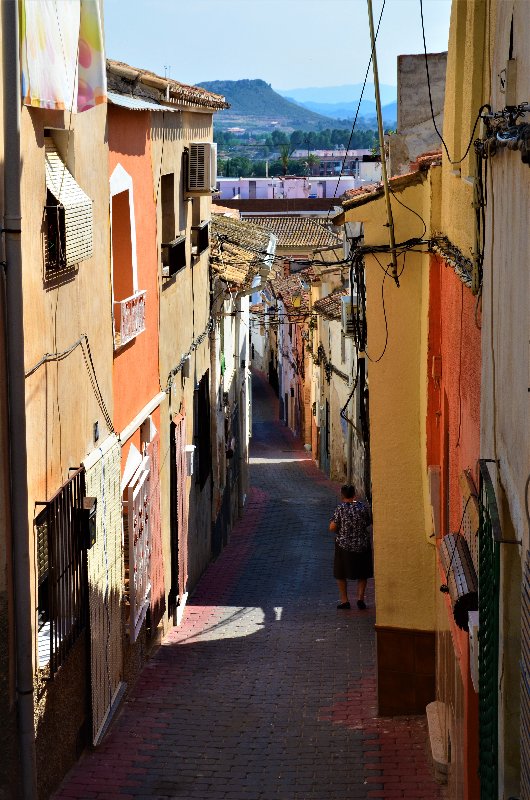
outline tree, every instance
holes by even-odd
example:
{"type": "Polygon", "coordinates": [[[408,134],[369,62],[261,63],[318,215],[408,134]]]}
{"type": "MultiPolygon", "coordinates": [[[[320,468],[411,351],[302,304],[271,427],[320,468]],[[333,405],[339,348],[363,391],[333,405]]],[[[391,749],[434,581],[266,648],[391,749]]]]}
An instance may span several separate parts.
{"type": "Polygon", "coordinates": [[[310,153],[307,157],[304,162],[306,166],[308,175],[313,175],[315,169],[320,163],[320,159],[315,153],[310,153]]]}
{"type": "Polygon", "coordinates": [[[271,137],[273,144],[277,147],[283,145],[289,145],[289,139],[286,133],[278,129],[274,129],[271,137]]]}
{"type": "Polygon", "coordinates": [[[282,172],[284,176],[288,174],[287,173],[289,168],[289,162],[291,153],[290,146],[286,144],[282,144],[280,147],[280,161],[282,165],[282,172]]]}

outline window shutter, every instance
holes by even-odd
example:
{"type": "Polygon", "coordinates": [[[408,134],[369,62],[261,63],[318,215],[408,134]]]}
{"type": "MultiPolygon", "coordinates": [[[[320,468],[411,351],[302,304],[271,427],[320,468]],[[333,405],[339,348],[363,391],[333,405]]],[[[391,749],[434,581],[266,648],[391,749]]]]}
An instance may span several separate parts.
{"type": "Polygon", "coordinates": [[[92,201],[79,186],[61,159],[54,146],[52,140],[47,138],[45,145],[45,156],[46,184],[47,188],[56,199],[58,204],[64,208],[65,224],[65,266],[69,267],[93,256],[93,210],[92,201]]]}

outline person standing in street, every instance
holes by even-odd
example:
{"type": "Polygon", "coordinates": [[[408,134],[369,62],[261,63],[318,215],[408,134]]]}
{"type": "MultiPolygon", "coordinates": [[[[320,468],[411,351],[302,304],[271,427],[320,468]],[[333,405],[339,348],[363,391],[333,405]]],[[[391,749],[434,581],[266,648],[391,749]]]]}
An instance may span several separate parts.
{"type": "Polygon", "coordinates": [[[329,525],[329,530],[335,534],[334,576],[337,581],[340,598],[337,609],[346,610],[352,608],[348,598],[347,580],[357,580],[357,606],[359,610],[366,610],[365,595],[366,587],[368,578],[373,577],[373,562],[371,542],[371,529],[372,519],[370,509],[366,502],[357,497],[355,487],[351,485],[344,485],[341,489],[341,502],[335,510],[329,525]]]}

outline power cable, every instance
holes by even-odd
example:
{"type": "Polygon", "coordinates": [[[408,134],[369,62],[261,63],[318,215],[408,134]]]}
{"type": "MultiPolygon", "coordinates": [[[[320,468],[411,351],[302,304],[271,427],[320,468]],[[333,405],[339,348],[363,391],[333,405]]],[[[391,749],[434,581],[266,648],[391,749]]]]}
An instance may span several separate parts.
{"type": "Polygon", "coordinates": [[[384,274],[381,286],[381,290],[382,304],[385,323],[385,343],[381,354],[376,358],[372,358],[366,349],[365,352],[366,356],[371,363],[379,363],[385,354],[388,345],[389,335],[388,321],[386,312],[386,308],[384,296],[384,284],[389,272],[389,267],[385,268],[383,266],[375,254],[373,253],[375,259],[383,271],[384,274]]]}
{"type": "Polygon", "coordinates": [[[429,101],[431,116],[434,128],[443,146],[449,161],[452,165],[458,165],[466,158],[468,154],[474,139],[476,128],[484,110],[489,110],[491,113],[491,107],[487,104],[483,104],[480,108],[477,115],[469,141],[464,154],[459,160],[452,160],[447,146],[443,137],[438,128],[435,118],[432,97],[426,42],[423,9],[423,0],[419,0],[422,33],[425,65],[428,89],[429,101]]]}
{"type": "MultiPolygon", "coordinates": [[[[360,96],[352,126],[350,135],[346,149],[346,154],[342,162],[341,168],[333,196],[334,199],[337,194],[341,178],[342,178],[351,143],[357,122],[361,104],[364,93],[369,72],[373,57],[373,51],[372,49],[367,67],[360,96]]],[[[383,4],[381,10],[374,40],[374,48],[376,42],[386,2],[386,0],[383,0],[383,4]]],[[[329,209],[327,217],[329,218],[331,209],[329,209]]],[[[382,153],[380,157],[384,157],[382,153]]]]}

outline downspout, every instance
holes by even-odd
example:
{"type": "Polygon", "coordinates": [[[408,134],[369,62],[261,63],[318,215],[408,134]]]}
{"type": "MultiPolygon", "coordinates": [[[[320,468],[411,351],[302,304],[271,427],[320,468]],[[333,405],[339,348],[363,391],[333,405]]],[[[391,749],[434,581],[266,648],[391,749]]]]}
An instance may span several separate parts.
{"type": "Polygon", "coordinates": [[[16,659],[16,682],[20,773],[23,800],[34,800],[37,796],[36,753],[35,744],[32,645],[32,614],[28,509],[24,358],[23,296],[22,283],[21,226],[20,90],[18,2],[9,2],[2,5],[4,120],[4,232],[6,271],[6,297],[7,369],[9,429],[10,496],[13,546],[13,578],[15,599],[16,659]]]}

